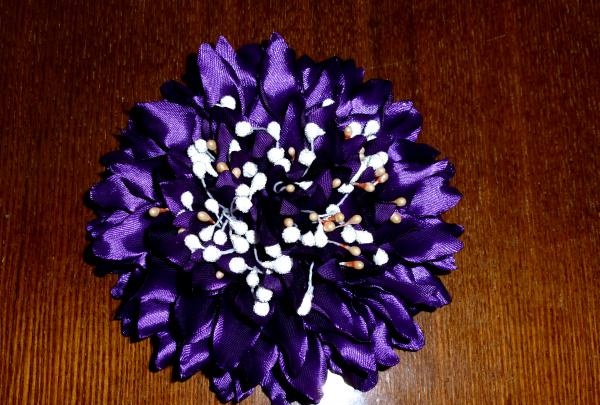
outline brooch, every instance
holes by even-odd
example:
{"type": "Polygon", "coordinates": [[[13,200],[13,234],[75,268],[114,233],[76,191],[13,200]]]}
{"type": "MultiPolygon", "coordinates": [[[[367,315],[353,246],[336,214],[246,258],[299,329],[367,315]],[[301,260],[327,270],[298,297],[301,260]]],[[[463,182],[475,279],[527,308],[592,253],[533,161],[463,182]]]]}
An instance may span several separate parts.
{"type": "Polygon", "coordinates": [[[461,249],[461,226],[444,222],[440,215],[458,203],[461,194],[448,184],[455,171],[447,160],[437,160],[438,151],[415,141],[421,129],[421,116],[410,101],[393,101],[391,82],[383,80],[363,81],[363,71],[352,62],[334,57],[318,63],[306,56],[297,57],[281,36],[274,34],[266,43],[245,45],[236,51],[223,37],[213,46],[202,43],[197,55],[197,65],[184,76],[184,83],[168,82],[161,87],[162,100],[134,105],[120,137],[120,148],[102,158],[107,170],[104,178],[90,189],[89,199],[98,217],[87,225],[92,249],[99,268],[119,275],[111,294],[122,301],[117,315],[124,335],[139,339],[151,337],[154,343],[153,365],[157,370],[172,365],[176,377],[183,380],[201,371],[211,380],[211,388],[222,402],[243,400],[259,385],[273,404],[319,402],[328,370],[343,377],[348,384],[363,392],[377,385],[378,372],[399,362],[395,349],[418,350],[424,345],[423,334],[413,318],[419,311],[436,309],[451,300],[437,276],[455,268],[454,254],[461,249]]]}

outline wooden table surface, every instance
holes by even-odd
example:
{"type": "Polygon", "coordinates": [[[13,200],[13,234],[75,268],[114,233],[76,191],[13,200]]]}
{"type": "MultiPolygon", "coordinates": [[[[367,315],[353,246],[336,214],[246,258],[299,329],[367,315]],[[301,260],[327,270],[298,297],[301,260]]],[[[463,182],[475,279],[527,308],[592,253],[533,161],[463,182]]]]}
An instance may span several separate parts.
{"type": "MultiPolygon", "coordinates": [[[[322,404],[600,404],[599,262],[600,2],[590,1],[398,1],[349,2],[121,1],[4,1],[0,6],[0,90],[0,166],[0,401],[9,404],[217,404],[201,374],[184,383],[172,383],[170,371],[148,372],[150,342],[133,344],[120,335],[118,322],[112,320],[117,304],[108,294],[115,277],[98,278],[82,258],[86,242],[84,225],[94,215],[82,204],[85,191],[100,177],[99,157],[118,146],[114,135],[126,122],[124,111],[137,101],[157,99],[161,82],[181,77],[187,56],[202,42],[213,42],[223,33],[235,46],[267,38],[272,31],[279,31],[297,51],[322,59],[332,54],[355,59],[371,76],[392,79],[396,98],[413,98],[426,119],[421,141],[434,145],[457,165],[456,185],[465,197],[447,218],[465,225],[464,251],[458,255],[459,271],[443,278],[454,298],[453,304],[437,312],[418,315],[429,343],[420,353],[402,353],[400,365],[381,374],[377,388],[366,394],[329,390],[322,404]]],[[[267,404],[264,395],[257,391],[245,404],[267,404]]]]}

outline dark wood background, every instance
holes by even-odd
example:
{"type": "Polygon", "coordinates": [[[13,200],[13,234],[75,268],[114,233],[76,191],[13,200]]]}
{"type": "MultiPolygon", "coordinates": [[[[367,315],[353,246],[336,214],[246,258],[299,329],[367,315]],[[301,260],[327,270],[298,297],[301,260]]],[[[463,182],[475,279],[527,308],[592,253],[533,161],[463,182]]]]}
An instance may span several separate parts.
{"type": "MultiPolygon", "coordinates": [[[[82,203],[83,194],[98,178],[100,156],[118,145],[113,135],[127,122],[123,111],[135,102],[159,98],[158,85],[183,73],[185,58],[202,42],[213,42],[222,33],[236,46],[265,38],[276,29],[298,51],[321,59],[333,54],[354,59],[367,70],[367,76],[392,79],[397,98],[413,98],[426,118],[421,140],[434,145],[457,164],[456,184],[466,197],[448,218],[466,225],[465,249],[458,257],[460,269],[444,279],[455,300],[452,305],[434,313],[418,315],[429,344],[420,352],[402,354],[400,366],[382,373],[378,387],[346,404],[600,404],[599,262],[600,2],[590,1],[359,1],[355,2],[227,1],[2,1],[0,7],[0,168],[0,401],[11,404],[217,404],[203,375],[184,383],[171,383],[170,371],[148,372],[150,343],[130,344],[112,318],[117,305],[108,295],[114,277],[97,278],[82,258],[86,243],[84,225],[93,215],[82,203]]],[[[245,404],[267,404],[263,394],[257,391],[245,404]]],[[[339,398],[329,394],[322,404],[344,405],[339,398]]]]}

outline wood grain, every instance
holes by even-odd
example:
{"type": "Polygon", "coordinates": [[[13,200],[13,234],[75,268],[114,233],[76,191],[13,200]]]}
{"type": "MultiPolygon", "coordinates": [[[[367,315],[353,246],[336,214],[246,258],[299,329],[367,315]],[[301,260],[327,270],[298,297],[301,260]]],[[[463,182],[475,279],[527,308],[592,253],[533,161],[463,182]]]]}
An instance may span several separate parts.
{"type": "MultiPolygon", "coordinates": [[[[411,1],[303,2],[269,1],[86,1],[41,2],[13,0],[0,4],[0,83],[2,106],[0,113],[0,297],[0,399],[9,404],[217,404],[202,375],[183,383],[171,383],[169,372],[149,373],[150,343],[129,344],[112,318],[117,304],[108,297],[113,277],[98,278],[82,259],[85,243],[84,225],[93,215],[81,202],[85,190],[98,179],[100,156],[117,146],[113,134],[127,122],[123,111],[137,101],[156,99],[161,82],[181,76],[186,58],[201,42],[214,41],[220,33],[237,45],[266,38],[273,30],[280,31],[297,51],[320,59],[332,54],[354,58],[367,69],[367,76],[392,79],[397,98],[413,98],[426,118],[422,141],[433,144],[457,164],[456,184],[466,197],[448,218],[466,226],[465,249],[458,257],[460,270],[444,279],[454,297],[454,304],[434,313],[418,316],[429,342],[421,352],[402,354],[401,365],[382,374],[378,388],[345,403],[367,404],[600,404],[599,259],[600,29],[600,3],[593,1],[411,1]]],[[[267,404],[263,394],[257,391],[245,404],[267,404]]],[[[329,394],[323,404],[340,404],[340,398],[329,394]]]]}

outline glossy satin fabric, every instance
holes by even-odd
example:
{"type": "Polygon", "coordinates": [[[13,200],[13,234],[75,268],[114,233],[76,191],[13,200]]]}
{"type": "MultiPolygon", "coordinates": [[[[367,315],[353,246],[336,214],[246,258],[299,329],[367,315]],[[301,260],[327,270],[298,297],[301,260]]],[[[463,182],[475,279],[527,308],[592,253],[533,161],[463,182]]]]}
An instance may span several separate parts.
{"type": "MultiPolygon", "coordinates": [[[[378,372],[399,362],[394,349],[419,350],[425,341],[413,315],[424,309],[431,310],[447,304],[451,299],[436,275],[455,269],[454,254],[461,249],[461,226],[443,222],[439,216],[457,203],[461,195],[447,183],[455,171],[447,160],[436,160],[437,151],[416,141],[422,119],[410,101],[393,102],[390,82],[379,80],[363,81],[363,71],[350,62],[334,58],[319,62],[297,57],[281,37],[275,33],[264,45],[247,45],[236,51],[221,37],[214,47],[204,43],[199,49],[197,63],[185,76],[186,84],[167,82],[162,88],[163,100],[135,105],[122,136],[121,148],[105,156],[106,177],[89,191],[98,216],[88,227],[99,269],[120,275],[111,293],[122,302],[118,315],[125,335],[138,339],[152,337],[154,344],[153,367],[160,369],[173,364],[175,375],[183,380],[202,370],[211,380],[211,386],[221,401],[241,401],[259,384],[274,404],[319,401],[328,368],[358,390],[368,391],[377,383],[378,372]],[[362,227],[374,235],[375,243],[363,248],[372,254],[378,245],[385,248],[391,258],[385,266],[368,266],[360,272],[338,266],[343,251],[296,247],[288,253],[297,259],[289,275],[267,274],[262,283],[275,293],[269,315],[260,318],[252,310],[252,297],[242,276],[229,272],[226,257],[209,264],[185,247],[179,228],[198,233],[202,226],[192,213],[174,215],[182,210],[180,195],[190,190],[198,202],[208,197],[192,172],[186,149],[197,139],[216,139],[222,152],[235,136],[233,128],[239,120],[247,120],[257,127],[266,127],[272,120],[281,123],[281,147],[301,150],[305,144],[303,129],[307,122],[316,123],[328,133],[314,141],[317,158],[309,173],[314,183],[306,190],[299,190],[293,196],[264,192],[248,215],[264,243],[278,240],[278,231],[272,225],[301,210],[322,210],[333,200],[332,177],[349,178],[358,168],[357,151],[363,146],[369,154],[384,150],[390,156],[386,168],[391,177],[372,194],[348,199],[343,210],[363,215],[362,227]],[[351,122],[365,123],[373,118],[382,122],[378,137],[368,143],[363,135],[344,141],[341,131],[351,122]],[[314,262],[314,297],[311,313],[302,317],[295,312],[307,288],[308,259],[314,262]],[[234,111],[214,106],[227,94],[239,101],[234,111]],[[168,207],[170,211],[152,219],[147,211],[154,206],[168,207]],[[409,203],[401,209],[389,202],[402,195],[409,203]],[[387,220],[396,209],[403,221],[396,225],[387,220]],[[223,270],[225,278],[215,279],[215,270],[223,270]],[[325,99],[335,100],[334,105],[322,106],[325,99]]],[[[234,162],[262,161],[273,140],[263,130],[242,142],[242,150],[231,155],[234,162]]],[[[231,202],[238,180],[227,170],[207,185],[221,202],[231,202]]],[[[299,180],[306,169],[295,161],[287,174],[279,167],[263,164],[271,184],[282,179],[299,180]]]]}

